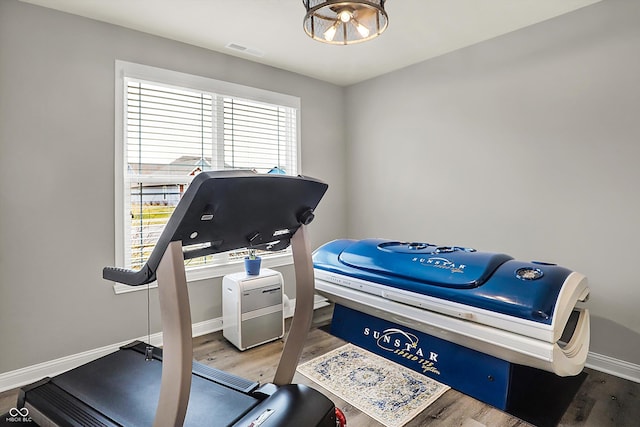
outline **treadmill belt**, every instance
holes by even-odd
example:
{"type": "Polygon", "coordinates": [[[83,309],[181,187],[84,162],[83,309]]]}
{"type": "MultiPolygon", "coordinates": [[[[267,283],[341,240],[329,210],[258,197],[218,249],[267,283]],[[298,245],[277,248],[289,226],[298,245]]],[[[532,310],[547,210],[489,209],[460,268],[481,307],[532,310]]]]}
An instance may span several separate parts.
{"type": "MultiPolygon", "coordinates": [[[[146,426],[151,425],[155,416],[160,391],[162,364],[159,360],[145,361],[144,355],[132,350],[123,349],[53,378],[51,382],[119,424],[126,426],[146,426]]],[[[257,399],[200,377],[193,374],[190,398],[184,426],[225,426],[231,424],[259,403],[257,399]]]]}

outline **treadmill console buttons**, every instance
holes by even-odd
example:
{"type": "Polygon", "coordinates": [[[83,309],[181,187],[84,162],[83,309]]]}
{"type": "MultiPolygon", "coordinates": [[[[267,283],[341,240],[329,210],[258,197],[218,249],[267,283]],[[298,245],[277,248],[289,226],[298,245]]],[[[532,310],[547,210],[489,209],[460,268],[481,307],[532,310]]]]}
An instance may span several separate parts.
{"type": "Polygon", "coordinates": [[[523,267],[516,270],[515,274],[517,278],[525,281],[538,279],[542,277],[544,273],[540,269],[536,268],[527,267],[523,267]]]}

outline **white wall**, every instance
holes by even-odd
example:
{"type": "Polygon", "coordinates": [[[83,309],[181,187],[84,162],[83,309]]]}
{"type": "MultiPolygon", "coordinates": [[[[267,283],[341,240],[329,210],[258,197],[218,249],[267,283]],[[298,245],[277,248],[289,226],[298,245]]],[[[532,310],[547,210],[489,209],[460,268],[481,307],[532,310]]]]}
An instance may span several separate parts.
{"type": "Polygon", "coordinates": [[[507,253],[518,259],[552,261],[588,275],[591,285],[592,351],[640,365],[640,280],[637,271],[637,251],[640,234],[640,1],[606,0],[585,9],[347,88],[348,194],[348,228],[351,238],[381,237],[466,246],[507,253]]]}
{"type": "MultiPolygon", "coordinates": [[[[302,98],[302,173],[324,180],[330,187],[309,229],[313,247],[346,234],[344,168],[343,88],[284,71],[161,38],[11,0],[0,0],[0,344],[0,373],[141,336],[146,334],[146,292],[114,295],[111,284],[101,279],[102,267],[114,264],[114,83],[115,59],[150,65],[293,95],[302,98]]],[[[220,317],[220,279],[194,283],[190,287],[193,322],[220,317]]],[[[155,291],[152,300],[152,333],[160,330],[155,291]]],[[[283,268],[289,294],[293,294],[292,267],[283,268]]]]}

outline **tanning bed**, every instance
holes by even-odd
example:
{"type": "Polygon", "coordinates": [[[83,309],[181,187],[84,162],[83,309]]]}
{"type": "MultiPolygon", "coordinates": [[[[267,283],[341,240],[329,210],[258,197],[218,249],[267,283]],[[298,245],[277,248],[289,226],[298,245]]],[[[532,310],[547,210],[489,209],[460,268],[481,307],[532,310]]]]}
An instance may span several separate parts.
{"type": "Polygon", "coordinates": [[[317,291],[336,303],[332,327],[334,334],[423,373],[501,409],[507,409],[514,398],[512,391],[519,386],[516,373],[522,366],[560,377],[576,376],[583,370],[589,347],[589,312],[578,305],[588,299],[589,291],[586,276],[554,264],[518,261],[505,254],[482,252],[470,248],[441,246],[418,242],[402,242],[379,239],[351,240],[344,239],[329,242],[315,251],[313,257],[317,291]]]}

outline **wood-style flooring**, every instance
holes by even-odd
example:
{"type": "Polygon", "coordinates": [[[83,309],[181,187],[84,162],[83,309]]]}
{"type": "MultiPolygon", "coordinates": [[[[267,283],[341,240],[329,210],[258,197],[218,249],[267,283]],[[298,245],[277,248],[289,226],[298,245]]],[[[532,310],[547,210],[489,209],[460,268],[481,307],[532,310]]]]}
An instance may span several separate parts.
{"type": "MultiPolygon", "coordinates": [[[[640,384],[586,368],[588,375],[560,422],[559,426],[634,427],[640,426],[640,384]]],[[[194,358],[201,362],[261,383],[269,382],[273,377],[284,341],[277,341],[242,352],[226,341],[220,331],[194,339],[194,358]]],[[[529,426],[526,422],[453,390],[449,390],[439,399],[409,423],[407,427],[430,426],[448,426],[470,427],[493,426],[529,426]]],[[[331,306],[317,311],[301,359],[301,363],[339,347],[345,342],[323,331],[318,327],[328,324],[331,318],[331,306]]],[[[294,382],[307,384],[325,393],[346,414],[348,427],[378,427],[382,425],[342,400],[322,389],[302,375],[296,374],[294,382]]],[[[11,390],[0,394],[0,415],[15,406],[18,390],[11,390]]]]}

